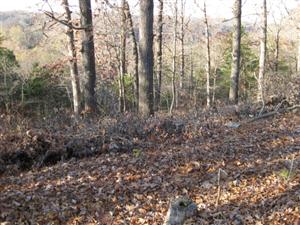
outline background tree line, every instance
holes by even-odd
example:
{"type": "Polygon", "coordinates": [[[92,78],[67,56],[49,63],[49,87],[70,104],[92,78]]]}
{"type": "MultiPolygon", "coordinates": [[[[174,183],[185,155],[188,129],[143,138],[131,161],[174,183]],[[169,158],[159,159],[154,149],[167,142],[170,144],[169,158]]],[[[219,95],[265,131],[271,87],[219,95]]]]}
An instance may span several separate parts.
{"type": "Polygon", "coordinates": [[[274,96],[281,98],[289,98],[291,105],[297,98],[299,60],[298,37],[290,33],[297,33],[298,8],[289,11],[283,3],[279,6],[283,9],[280,17],[275,17],[268,8],[268,1],[263,0],[258,10],[260,18],[253,24],[243,20],[242,0],[235,0],[232,5],[232,19],[226,21],[211,17],[205,1],[195,1],[193,6],[199,9],[201,19],[187,13],[186,0],[162,1],[142,0],[137,5],[125,0],[115,1],[98,0],[93,9],[89,0],[78,0],[79,6],[75,8],[66,0],[62,0],[60,13],[53,11],[50,3],[42,9],[43,13],[29,14],[17,12],[1,13],[0,18],[3,25],[1,43],[1,85],[2,89],[1,96],[3,109],[12,110],[21,107],[25,109],[36,109],[40,113],[55,113],[60,110],[68,110],[72,107],[75,117],[87,113],[100,113],[104,115],[111,115],[126,111],[139,112],[144,115],[150,115],[159,110],[167,111],[172,114],[176,110],[197,110],[223,104],[237,104],[243,102],[257,102],[264,105],[274,96]]]}

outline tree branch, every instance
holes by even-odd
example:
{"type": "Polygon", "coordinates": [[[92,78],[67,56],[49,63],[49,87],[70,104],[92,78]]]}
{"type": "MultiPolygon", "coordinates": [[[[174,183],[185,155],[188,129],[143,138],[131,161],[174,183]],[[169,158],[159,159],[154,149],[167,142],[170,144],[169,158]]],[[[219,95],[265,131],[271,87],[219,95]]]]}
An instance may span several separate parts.
{"type": "Polygon", "coordinates": [[[83,30],[86,28],[82,27],[78,27],[74,26],[66,21],[67,20],[58,19],[60,18],[55,17],[54,13],[47,11],[43,10],[42,12],[47,16],[53,20],[63,25],[75,30],[83,30]]]}

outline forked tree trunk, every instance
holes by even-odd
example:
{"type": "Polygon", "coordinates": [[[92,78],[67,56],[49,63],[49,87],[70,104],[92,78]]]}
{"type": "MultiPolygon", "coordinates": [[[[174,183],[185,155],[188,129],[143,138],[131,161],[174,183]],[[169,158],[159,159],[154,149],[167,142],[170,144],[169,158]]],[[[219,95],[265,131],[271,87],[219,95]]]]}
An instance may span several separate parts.
{"type": "Polygon", "coordinates": [[[68,45],[69,63],[72,87],[73,103],[75,118],[77,119],[79,118],[80,110],[80,85],[78,68],[77,61],[77,55],[76,51],[75,42],[74,31],[72,27],[72,20],[71,13],[68,0],[62,0],[62,4],[64,8],[65,12],[65,19],[69,25],[67,28],[66,32],[68,39],[68,45]]]}
{"type": "Polygon", "coordinates": [[[210,101],[210,82],[211,64],[210,47],[210,39],[209,26],[207,16],[206,7],[206,3],[204,0],[204,6],[203,10],[204,14],[205,32],[206,40],[206,77],[206,89],[207,101],[206,99],[207,107],[209,108],[211,104],[210,101]]]}
{"type": "Polygon", "coordinates": [[[260,48],[259,70],[258,81],[258,87],[257,100],[260,101],[264,101],[264,88],[265,90],[264,83],[265,68],[266,62],[267,40],[267,7],[266,0],[263,0],[262,11],[261,18],[262,22],[261,27],[260,48]]]}
{"type": "Polygon", "coordinates": [[[175,0],[174,7],[175,12],[174,13],[174,24],[173,43],[173,47],[172,66],[172,99],[169,111],[170,114],[172,114],[173,110],[176,106],[176,65],[177,47],[177,26],[178,22],[177,19],[178,15],[178,11],[177,0],[175,0]]]}
{"type": "Polygon", "coordinates": [[[232,57],[231,74],[231,78],[229,96],[229,101],[234,104],[238,104],[239,92],[239,86],[240,66],[240,59],[241,39],[241,7],[242,1],[240,0],[235,0],[234,7],[233,5],[234,22],[232,40],[232,57]]]}
{"type": "Polygon", "coordinates": [[[133,75],[135,80],[134,83],[134,89],[135,101],[134,106],[135,104],[135,109],[138,110],[139,100],[139,83],[138,64],[138,50],[136,38],[134,30],[133,22],[132,17],[130,12],[130,8],[127,0],[125,2],[125,8],[126,18],[128,19],[130,36],[131,36],[132,39],[134,64],[134,73],[133,75]]]}
{"type": "Polygon", "coordinates": [[[157,59],[156,78],[156,83],[155,102],[155,107],[157,111],[159,108],[161,96],[161,92],[162,74],[162,41],[163,35],[162,37],[163,29],[163,18],[164,0],[159,0],[158,20],[158,24],[157,41],[157,59]]]}
{"type": "Polygon", "coordinates": [[[139,48],[139,86],[140,90],[139,92],[140,96],[139,105],[139,112],[143,115],[148,116],[154,114],[154,110],[153,87],[153,0],[140,0],[140,20],[139,31],[140,35],[139,48]]]}
{"type": "Polygon", "coordinates": [[[93,29],[92,13],[90,0],[79,0],[80,13],[80,17],[81,27],[83,28],[82,37],[82,60],[85,77],[84,93],[85,99],[85,111],[90,113],[97,112],[97,106],[95,93],[96,81],[95,55],[93,29]]]}

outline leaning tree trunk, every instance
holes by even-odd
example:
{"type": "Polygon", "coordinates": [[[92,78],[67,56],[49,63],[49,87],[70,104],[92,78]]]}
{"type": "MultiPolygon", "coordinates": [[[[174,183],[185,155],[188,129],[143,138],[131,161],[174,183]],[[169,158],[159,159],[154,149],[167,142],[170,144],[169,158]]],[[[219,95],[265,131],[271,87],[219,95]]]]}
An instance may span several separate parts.
{"type": "Polygon", "coordinates": [[[140,20],[139,31],[140,35],[139,48],[139,90],[140,88],[139,112],[143,115],[149,116],[154,114],[154,109],[153,105],[154,101],[153,96],[153,0],[140,0],[140,20]]]}
{"type": "Polygon", "coordinates": [[[69,63],[72,87],[73,103],[75,118],[77,119],[79,118],[80,110],[80,85],[78,69],[77,60],[77,55],[76,51],[75,42],[74,31],[72,27],[72,20],[71,13],[68,0],[62,0],[62,2],[65,12],[65,20],[66,20],[68,24],[66,32],[68,39],[68,45],[69,63]]]}
{"type": "Polygon", "coordinates": [[[178,11],[177,0],[175,0],[174,7],[175,5],[174,24],[173,42],[173,49],[172,66],[172,99],[169,111],[170,114],[172,114],[174,108],[176,103],[176,64],[177,46],[177,28],[178,20],[177,22],[178,11]]]}
{"type": "Polygon", "coordinates": [[[210,39],[209,28],[207,16],[206,7],[206,3],[204,0],[204,6],[203,10],[204,14],[205,32],[206,40],[206,61],[207,59],[206,66],[206,80],[207,102],[207,106],[209,109],[210,105],[210,82],[211,64],[210,47],[210,39]]]}
{"type": "Polygon", "coordinates": [[[234,22],[233,30],[232,43],[232,59],[231,74],[231,78],[229,96],[229,101],[234,104],[238,104],[239,92],[239,86],[240,66],[240,59],[241,39],[241,7],[242,1],[240,0],[235,0],[234,7],[233,6],[234,22]]]}
{"type": "Polygon", "coordinates": [[[157,44],[157,59],[156,78],[156,85],[155,100],[156,110],[160,109],[159,108],[161,96],[161,92],[162,74],[162,41],[163,35],[162,37],[163,29],[163,9],[164,5],[163,1],[165,0],[159,0],[158,22],[157,44]]]}
{"type": "Polygon", "coordinates": [[[259,68],[258,83],[258,87],[257,100],[260,101],[264,101],[264,88],[265,90],[264,83],[265,68],[266,62],[267,40],[267,7],[266,0],[263,0],[261,20],[262,20],[261,30],[260,47],[260,51],[259,68]]]}
{"type": "Polygon", "coordinates": [[[83,28],[82,37],[82,58],[83,68],[85,76],[86,81],[84,86],[85,104],[85,111],[92,113],[97,111],[97,106],[95,93],[96,81],[95,55],[93,29],[92,13],[90,0],[79,0],[80,13],[80,17],[81,27],[83,28]]]}
{"type": "Polygon", "coordinates": [[[125,1],[125,8],[126,18],[128,18],[129,25],[129,29],[130,35],[132,38],[134,64],[134,73],[133,75],[135,79],[134,85],[135,101],[135,106],[136,110],[138,110],[139,94],[139,83],[138,64],[138,50],[136,38],[134,30],[133,22],[132,17],[130,12],[130,8],[128,2],[129,1],[125,1]]]}
{"type": "Polygon", "coordinates": [[[121,39],[120,54],[120,58],[119,87],[119,110],[120,112],[124,112],[126,111],[125,88],[125,84],[126,64],[126,24],[127,26],[126,19],[126,11],[125,13],[126,7],[126,1],[124,0],[122,0],[121,12],[121,36],[120,41],[121,39]]]}

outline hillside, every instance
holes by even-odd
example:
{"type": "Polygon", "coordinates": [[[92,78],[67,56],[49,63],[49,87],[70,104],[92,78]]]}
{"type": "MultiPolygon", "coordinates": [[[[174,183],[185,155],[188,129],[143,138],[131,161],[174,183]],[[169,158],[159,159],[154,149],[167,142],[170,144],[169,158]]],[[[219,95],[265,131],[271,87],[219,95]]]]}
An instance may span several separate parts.
{"type": "Polygon", "coordinates": [[[78,127],[65,127],[66,132],[50,130],[48,128],[23,132],[16,136],[12,133],[1,136],[2,152],[13,140],[17,149],[19,144],[29,142],[34,148],[35,133],[42,140],[50,142],[50,149],[63,149],[66,142],[72,138],[80,137],[87,141],[82,147],[101,142],[96,148],[96,154],[82,158],[75,158],[52,165],[21,172],[16,176],[14,166],[9,165],[8,169],[1,177],[0,207],[1,207],[0,221],[9,224],[45,224],[50,223],[58,224],[161,224],[166,212],[168,201],[173,195],[188,195],[197,202],[199,212],[191,224],[283,224],[290,225],[299,217],[300,193],[300,166],[300,138],[299,115],[287,114],[271,119],[254,122],[236,129],[226,128],[223,121],[218,118],[211,118],[207,121],[185,117],[180,119],[158,118],[142,122],[129,116],[115,123],[111,120],[108,130],[104,131],[105,121],[78,127]],[[221,176],[218,183],[218,172],[221,176]]]}

